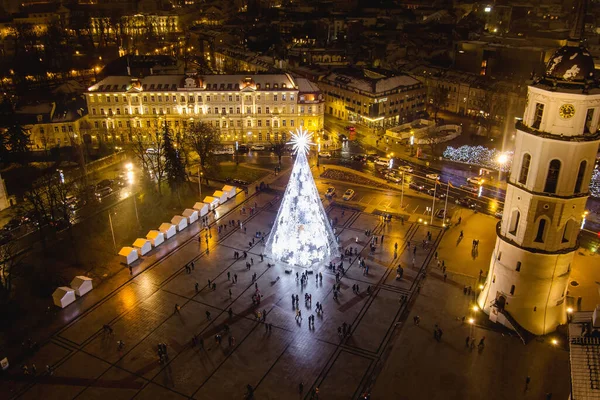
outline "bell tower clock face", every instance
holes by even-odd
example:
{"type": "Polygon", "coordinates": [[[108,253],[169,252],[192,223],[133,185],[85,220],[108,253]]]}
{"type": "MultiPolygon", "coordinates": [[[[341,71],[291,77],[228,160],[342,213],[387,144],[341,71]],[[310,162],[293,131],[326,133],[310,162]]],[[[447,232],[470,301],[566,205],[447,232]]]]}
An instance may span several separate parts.
{"type": "Polygon", "coordinates": [[[574,116],[575,112],[575,107],[571,104],[563,104],[559,109],[559,116],[564,119],[568,119],[574,116]]]}

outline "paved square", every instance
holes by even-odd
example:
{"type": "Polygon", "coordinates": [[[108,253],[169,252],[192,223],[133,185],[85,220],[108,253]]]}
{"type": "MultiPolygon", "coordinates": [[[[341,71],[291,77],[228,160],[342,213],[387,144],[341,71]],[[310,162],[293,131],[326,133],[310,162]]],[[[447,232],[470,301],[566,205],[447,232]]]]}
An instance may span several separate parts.
{"type": "Polygon", "coordinates": [[[304,383],[303,397],[310,397],[311,388],[318,387],[321,398],[344,399],[355,397],[360,393],[385,349],[396,321],[406,303],[400,300],[410,294],[420,270],[432,258],[433,246],[408,250],[407,242],[421,243],[429,230],[435,243],[440,233],[438,228],[395,221],[386,223],[378,216],[331,206],[327,210],[343,249],[355,248],[369,267],[367,275],[359,264],[357,256],[345,257],[346,274],[341,280],[341,290],[337,300],[333,300],[334,273],[323,264],[317,267],[304,288],[295,277],[306,269],[279,264],[270,267],[259,259],[265,245],[256,236],[256,232],[268,232],[275,217],[281,194],[262,193],[248,198],[244,213],[240,204],[217,220],[216,225],[228,225],[219,232],[214,224],[209,233],[209,252],[205,245],[206,231],[200,233],[203,241],[189,240],[128,281],[108,297],[61,330],[33,357],[38,366],[52,365],[54,374],[15,384],[12,389],[24,398],[65,399],[191,398],[200,399],[242,398],[248,384],[254,386],[256,398],[279,399],[298,396],[298,384],[304,383]],[[168,359],[160,364],[157,352],[157,343],[167,344],[168,359]],[[291,300],[292,295],[299,295],[302,319],[296,320],[296,311],[291,300]],[[366,230],[371,230],[378,240],[375,252],[371,252],[366,230]],[[345,323],[351,330],[351,336],[341,340],[337,330],[345,323]],[[404,279],[396,281],[396,265],[401,261],[405,267],[404,279]],[[273,325],[271,331],[255,314],[267,311],[266,323],[273,325]],[[191,345],[193,335],[203,338],[203,347],[191,345]],[[254,305],[251,298],[259,290],[261,297],[260,305],[254,305]],[[101,332],[103,324],[111,324],[113,335],[101,332]],[[194,269],[187,274],[183,266],[194,261],[194,269]],[[323,304],[323,315],[315,312],[316,302],[323,304]],[[315,315],[314,329],[307,324],[309,315],[315,315]],[[250,216],[248,208],[256,203],[259,209],[250,216]],[[312,295],[312,302],[304,303],[304,293],[312,295]],[[117,349],[117,340],[125,341],[124,349],[117,349]],[[215,334],[223,335],[221,344],[215,340],[215,334]],[[233,258],[236,251],[243,256],[239,259],[233,258]],[[292,274],[284,273],[286,268],[292,268],[292,274]],[[216,291],[209,287],[209,281],[216,286],[216,291]],[[358,285],[359,293],[354,292],[353,285],[358,285]]]}

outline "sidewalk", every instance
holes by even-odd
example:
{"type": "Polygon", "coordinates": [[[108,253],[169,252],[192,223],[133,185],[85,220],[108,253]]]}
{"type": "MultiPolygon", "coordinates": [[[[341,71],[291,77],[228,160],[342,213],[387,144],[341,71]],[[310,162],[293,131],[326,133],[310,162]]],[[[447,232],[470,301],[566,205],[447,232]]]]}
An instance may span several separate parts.
{"type": "MultiPolygon", "coordinates": [[[[133,274],[130,275],[128,268],[121,264],[118,255],[113,256],[112,265],[118,272],[104,280],[90,292],[65,309],[60,309],[52,305],[47,309],[45,314],[37,316],[38,326],[32,331],[21,326],[28,323],[21,318],[9,327],[3,327],[7,335],[5,347],[1,349],[0,358],[8,357],[12,367],[18,366],[20,360],[25,354],[25,350],[21,345],[27,338],[41,346],[60,330],[79,317],[100,304],[113,293],[132,281],[143,272],[153,267],[176,252],[183,244],[193,241],[202,230],[200,224],[196,222],[143,257],[132,266],[133,274]]],[[[251,184],[248,188],[248,193],[238,192],[237,196],[217,208],[217,218],[212,213],[208,214],[210,226],[214,227],[217,221],[229,216],[238,206],[253,197],[256,193],[255,185],[251,184]]],[[[276,178],[273,173],[264,178],[265,183],[270,183],[276,178]]],[[[204,250],[204,242],[202,242],[200,250],[204,250]]],[[[244,219],[249,218],[250,214],[245,214],[244,219]]],[[[47,299],[50,304],[51,299],[47,299]]]]}

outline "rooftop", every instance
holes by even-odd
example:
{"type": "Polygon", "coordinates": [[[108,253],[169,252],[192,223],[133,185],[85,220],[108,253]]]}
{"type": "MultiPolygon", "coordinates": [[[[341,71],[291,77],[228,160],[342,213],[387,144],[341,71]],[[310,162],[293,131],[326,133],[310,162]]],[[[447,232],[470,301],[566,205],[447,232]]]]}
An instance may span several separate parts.
{"type": "Polygon", "coordinates": [[[396,75],[390,71],[379,69],[342,68],[334,71],[323,78],[323,81],[329,82],[335,84],[340,84],[360,91],[378,94],[399,88],[407,87],[421,84],[418,80],[408,75],[396,75]]]}
{"type": "Polygon", "coordinates": [[[139,79],[128,76],[109,76],[92,86],[88,88],[88,92],[126,92],[132,89],[151,91],[173,91],[189,89],[202,90],[239,90],[248,86],[256,90],[297,89],[297,84],[289,74],[266,74],[210,75],[188,75],[178,74],[166,75],[150,75],[139,79]]]}

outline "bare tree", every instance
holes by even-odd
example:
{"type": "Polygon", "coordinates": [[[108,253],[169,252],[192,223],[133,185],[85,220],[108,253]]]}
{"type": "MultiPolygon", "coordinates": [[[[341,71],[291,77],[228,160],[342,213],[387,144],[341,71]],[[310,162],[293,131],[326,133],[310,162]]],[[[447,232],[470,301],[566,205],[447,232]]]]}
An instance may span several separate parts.
{"type": "Polygon", "coordinates": [[[0,300],[5,301],[10,299],[13,288],[13,280],[23,275],[25,271],[22,253],[18,252],[15,241],[11,241],[0,248],[0,300]]]}
{"type": "Polygon", "coordinates": [[[199,158],[199,162],[200,168],[206,178],[207,172],[216,167],[216,161],[213,152],[220,143],[220,139],[219,134],[216,129],[209,125],[202,123],[198,123],[189,129],[186,136],[186,140],[190,149],[196,152],[199,158]]]}
{"type": "Polygon", "coordinates": [[[490,90],[486,90],[483,96],[478,97],[476,104],[479,110],[483,112],[481,116],[480,123],[482,127],[485,131],[487,136],[490,136],[493,125],[494,126],[505,117],[507,100],[499,95],[490,90]]]}
{"type": "Polygon", "coordinates": [[[432,91],[430,98],[430,104],[432,109],[434,113],[434,122],[438,123],[437,122],[437,116],[440,111],[448,106],[449,102],[449,93],[450,93],[448,88],[443,86],[436,86],[432,91]]]}
{"type": "Polygon", "coordinates": [[[135,156],[139,161],[145,176],[152,181],[156,181],[158,193],[162,196],[162,184],[165,178],[166,173],[164,152],[163,133],[158,127],[155,130],[147,135],[143,135],[139,130],[134,137],[132,149],[135,156]]]}
{"type": "Polygon", "coordinates": [[[286,143],[283,139],[279,139],[279,140],[271,142],[270,142],[272,149],[272,150],[278,157],[278,162],[281,166],[281,161],[282,157],[285,153],[286,147],[286,143]]]}

